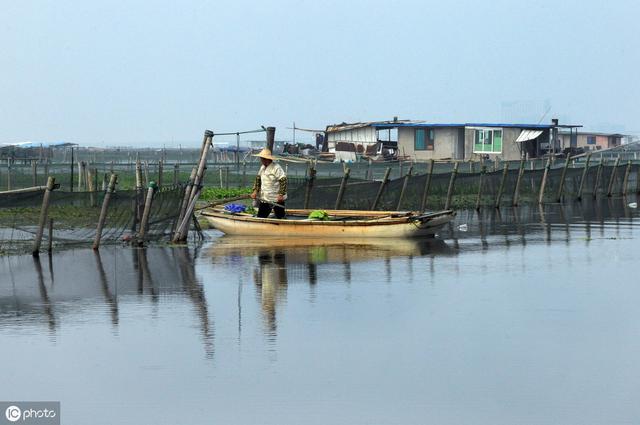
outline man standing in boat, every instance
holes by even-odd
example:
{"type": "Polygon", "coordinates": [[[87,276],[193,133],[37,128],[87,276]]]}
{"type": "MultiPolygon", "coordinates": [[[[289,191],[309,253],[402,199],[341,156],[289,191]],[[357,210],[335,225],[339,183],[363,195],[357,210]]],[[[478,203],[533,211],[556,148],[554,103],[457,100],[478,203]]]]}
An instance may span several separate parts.
{"type": "Polygon", "coordinates": [[[261,218],[267,218],[273,209],[276,218],[281,219],[285,217],[285,211],[284,204],[287,197],[287,178],[285,173],[281,166],[274,162],[274,158],[270,150],[266,148],[256,155],[260,158],[262,165],[256,177],[251,198],[258,200],[258,212],[257,216],[261,218]]]}

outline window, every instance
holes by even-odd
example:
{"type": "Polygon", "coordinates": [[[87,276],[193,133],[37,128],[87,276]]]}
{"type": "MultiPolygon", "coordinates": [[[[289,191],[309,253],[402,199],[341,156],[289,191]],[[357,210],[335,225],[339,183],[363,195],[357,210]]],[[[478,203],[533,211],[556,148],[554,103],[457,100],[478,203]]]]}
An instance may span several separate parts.
{"type": "Polygon", "coordinates": [[[421,128],[415,130],[415,139],[414,150],[434,150],[434,144],[435,134],[433,129],[425,129],[421,128]]]}
{"type": "Polygon", "coordinates": [[[474,134],[474,153],[502,153],[503,133],[501,129],[475,129],[474,134]]]}
{"type": "Polygon", "coordinates": [[[596,137],[594,136],[587,136],[587,144],[590,145],[595,145],[596,143],[596,137]]]}

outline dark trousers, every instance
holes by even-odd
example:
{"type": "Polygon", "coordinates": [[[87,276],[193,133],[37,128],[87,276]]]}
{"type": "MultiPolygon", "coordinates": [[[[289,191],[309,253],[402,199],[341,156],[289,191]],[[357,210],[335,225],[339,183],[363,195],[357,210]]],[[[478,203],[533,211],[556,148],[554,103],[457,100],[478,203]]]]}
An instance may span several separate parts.
{"type": "MultiPolygon", "coordinates": [[[[281,219],[285,217],[285,209],[282,207],[274,206],[271,204],[263,202],[259,202],[258,212],[257,217],[262,218],[267,218],[273,209],[276,218],[281,219]]],[[[284,201],[280,204],[284,206],[284,201]]]]}

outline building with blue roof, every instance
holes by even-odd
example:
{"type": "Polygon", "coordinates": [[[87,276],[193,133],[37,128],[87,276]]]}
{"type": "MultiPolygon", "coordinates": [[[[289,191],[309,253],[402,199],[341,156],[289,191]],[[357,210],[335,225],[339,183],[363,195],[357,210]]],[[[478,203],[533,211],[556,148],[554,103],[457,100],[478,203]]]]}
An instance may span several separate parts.
{"type": "Polygon", "coordinates": [[[564,139],[559,136],[559,129],[573,133],[580,126],[572,125],[560,125],[555,119],[549,124],[503,123],[480,122],[476,123],[436,123],[424,121],[396,120],[389,121],[384,121],[357,123],[344,123],[327,127],[327,137],[330,149],[338,151],[346,147],[356,152],[366,153],[372,150],[371,146],[385,141],[389,143],[396,139],[399,156],[418,161],[431,160],[474,160],[486,157],[494,159],[508,160],[529,159],[562,152],[566,148],[572,147],[571,144],[565,146],[564,139]]]}

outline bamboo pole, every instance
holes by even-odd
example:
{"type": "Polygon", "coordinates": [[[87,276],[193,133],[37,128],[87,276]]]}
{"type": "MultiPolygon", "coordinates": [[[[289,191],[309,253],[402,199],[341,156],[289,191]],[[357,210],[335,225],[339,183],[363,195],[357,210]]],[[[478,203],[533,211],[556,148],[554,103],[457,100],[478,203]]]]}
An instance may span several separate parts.
{"type": "Polygon", "coordinates": [[[546,166],[545,166],[538,198],[538,204],[542,204],[544,200],[544,195],[548,174],[551,164],[551,159],[549,156],[546,166]]]}
{"type": "Polygon", "coordinates": [[[431,184],[434,167],[435,162],[433,158],[429,161],[430,165],[425,183],[422,194],[420,211],[425,211],[427,205],[428,193],[429,193],[431,184]]]}
{"type": "Polygon", "coordinates": [[[275,134],[276,128],[274,127],[267,127],[266,130],[266,140],[267,140],[266,144],[267,149],[268,149],[273,153],[274,144],[275,140],[275,134]]]}
{"type": "Polygon", "coordinates": [[[588,172],[591,158],[591,153],[588,153],[586,159],[585,164],[580,182],[577,196],[577,200],[581,200],[584,188],[584,185],[588,176],[588,172]]]}
{"type": "Polygon", "coordinates": [[[408,184],[412,174],[413,166],[414,165],[410,165],[406,175],[405,175],[402,188],[399,197],[396,209],[398,211],[400,211],[401,204],[403,200],[408,184]]]}
{"type": "Polygon", "coordinates": [[[193,167],[189,178],[186,185],[181,203],[177,220],[177,223],[181,223],[184,218],[184,215],[191,197],[191,193],[193,189],[194,180],[197,172],[197,168],[193,167]]]}
{"type": "Polygon", "coordinates": [[[561,174],[561,176],[558,190],[556,198],[557,202],[561,202],[563,194],[565,181],[567,170],[569,167],[570,161],[571,159],[569,154],[567,154],[567,156],[563,170],[561,174]]]}
{"type": "Polygon", "coordinates": [[[41,208],[41,213],[40,215],[38,229],[35,238],[32,251],[32,255],[35,257],[39,256],[40,248],[45,226],[47,222],[50,201],[51,193],[55,188],[55,178],[49,176],[46,189],[43,196],[43,200],[41,208]]]}
{"type": "Polygon", "coordinates": [[[33,160],[31,161],[32,171],[32,186],[36,186],[38,185],[37,176],[37,161],[33,160]]]}
{"type": "Polygon", "coordinates": [[[111,174],[107,189],[104,197],[97,227],[93,245],[93,249],[95,250],[99,249],[100,244],[102,235],[103,228],[105,223],[110,199],[115,190],[115,186],[117,182],[117,174],[111,174]]]}
{"type": "Polygon", "coordinates": [[[623,196],[627,196],[627,192],[628,182],[631,170],[632,165],[631,160],[628,160],[623,180],[622,194],[623,196]]]}
{"type": "Polygon", "coordinates": [[[48,252],[51,256],[53,244],[53,224],[54,222],[52,218],[49,219],[48,234],[48,252]]]}
{"type": "Polygon", "coordinates": [[[486,166],[483,165],[480,173],[479,180],[479,184],[477,197],[476,202],[475,209],[479,211],[480,210],[484,180],[486,171],[486,166]]]}
{"type": "Polygon", "coordinates": [[[497,195],[496,194],[495,208],[499,208],[500,207],[500,203],[502,196],[508,173],[509,167],[509,163],[505,161],[502,176],[497,195]]]}
{"type": "Polygon", "coordinates": [[[391,172],[391,167],[387,167],[379,188],[373,203],[370,209],[375,210],[383,194],[385,188],[389,181],[389,176],[391,172]]]}
{"type": "Polygon", "coordinates": [[[520,165],[514,189],[512,202],[512,206],[517,206],[519,201],[519,194],[522,177],[523,177],[525,169],[525,160],[524,158],[520,160],[520,165]]]}
{"type": "Polygon", "coordinates": [[[86,171],[88,172],[88,177],[87,181],[88,185],[88,190],[90,194],[90,206],[95,208],[96,204],[96,197],[95,193],[96,189],[94,180],[93,176],[95,171],[97,175],[97,170],[93,169],[94,168],[90,168],[86,171]]]}
{"type": "Polygon", "coordinates": [[[345,167],[341,183],[338,194],[336,200],[334,209],[339,210],[345,193],[350,173],[350,169],[349,167],[345,167]]]}
{"type": "Polygon", "coordinates": [[[459,163],[455,161],[454,166],[451,175],[448,188],[446,201],[444,209],[447,210],[449,209],[451,205],[451,201],[453,193],[456,178],[458,170],[459,163]]]}
{"type": "Polygon", "coordinates": [[[214,133],[209,130],[205,130],[199,164],[196,172],[192,190],[186,206],[185,212],[174,236],[173,242],[176,243],[186,240],[190,221],[197,201],[201,192],[204,175],[206,168],[206,160],[209,149],[212,144],[214,133]]]}
{"type": "Polygon", "coordinates": [[[304,200],[303,208],[308,210],[309,206],[310,200],[316,174],[316,170],[311,162],[309,165],[309,171],[306,184],[304,200]]]}
{"type": "Polygon", "coordinates": [[[162,188],[163,182],[163,173],[164,163],[162,159],[161,158],[158,162],[158,173],[157,186],[158,188],[162,188]]]}
{"type": "Polygon", "coordinates": [[[602,172],[604,165],[604,158],[601,156],[599,164],[597,170],[595,182],[593,192],[593,198],[595,199],[597,196],[600,184],[600,181],[602,176],[602,172]]]}
{"type": "Polygon", "coordinates": [[[615,182],[616,172],[619,165],[620,160],[620,156],[619,154],[615,161],[611,174],[608,186],[607,194],[607,198],[612,196],[613,188],[615,182]]]}
{"type": "Polygon", "coordinates": [[[140,229],[137,240],[138,244],[140,245],[144,244],[144,242],[148,228],[148,223],[150,215],[153,198],[155,191],[157,187],[154,182],[150,182],[148,188],[142,218],[140,225],[140,229]]]}

